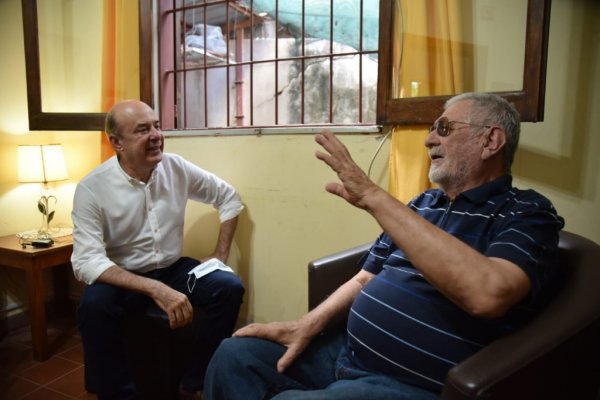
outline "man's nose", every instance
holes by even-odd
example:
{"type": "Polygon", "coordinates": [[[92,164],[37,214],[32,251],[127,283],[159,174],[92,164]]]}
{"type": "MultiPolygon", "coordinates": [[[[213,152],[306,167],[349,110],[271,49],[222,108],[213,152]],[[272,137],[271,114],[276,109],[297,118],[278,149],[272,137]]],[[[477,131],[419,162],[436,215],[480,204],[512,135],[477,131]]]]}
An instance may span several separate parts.
{"type": "Polygon", "coordinates": [[[150,140],[154,141],[159,140],[162,138],[162,134],[160,130],[154,127],[153,127],[150,132],[150,140]]]}
{"type": "Polygon", "coordinates": [[[439,143],[439,137],[436,132],[435,130],[429,130],[424,142],[425,147],[430,148],[434,146],[439,143]]]}

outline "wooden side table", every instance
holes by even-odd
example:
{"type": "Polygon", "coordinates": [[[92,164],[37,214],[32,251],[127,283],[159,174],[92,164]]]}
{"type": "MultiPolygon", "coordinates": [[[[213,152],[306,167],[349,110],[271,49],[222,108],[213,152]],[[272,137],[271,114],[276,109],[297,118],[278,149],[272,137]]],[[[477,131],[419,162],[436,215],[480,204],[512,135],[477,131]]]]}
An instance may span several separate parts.
{"type": "Polygon", "coordinates": [[[45,297],[43,279],[43,270],[47,268],[53,268],[55,296],[56,301],[65,301],[61,304],[65,307],[68,300],[67,291],[67,277],[65,273],[70,264],[70,259],[73,247],[71,235],[55,239],[55,243],[50,248],[33,248],[29,246],[23,248],[19,242],[19,238],[14,235],[0,237],[0,266],[22,269],[25,271],[29,303],[29,312],[33,350],[33,356],[35,360],[43,361],[49,358],[50,354],[47,333],[47,325],[45,307],[45,297]]]}

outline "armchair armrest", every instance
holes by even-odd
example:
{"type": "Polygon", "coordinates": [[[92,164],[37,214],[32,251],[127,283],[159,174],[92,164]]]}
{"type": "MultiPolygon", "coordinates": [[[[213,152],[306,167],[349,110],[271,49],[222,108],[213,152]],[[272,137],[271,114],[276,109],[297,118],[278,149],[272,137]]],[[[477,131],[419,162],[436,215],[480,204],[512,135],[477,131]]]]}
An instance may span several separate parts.
{"type": "Polygon", "coordinates": [[[597,288],[600,278],[600,246],[590,240],[568,232],[561,232],[559,257],[561,265],[568,274],[564,285],[548,307],[528,324],[517,331],[490,344],[449,371],[441,399],[531,399],[535,398],[552,399],[597,399],[600,376],[600,292],[597,288]]]}

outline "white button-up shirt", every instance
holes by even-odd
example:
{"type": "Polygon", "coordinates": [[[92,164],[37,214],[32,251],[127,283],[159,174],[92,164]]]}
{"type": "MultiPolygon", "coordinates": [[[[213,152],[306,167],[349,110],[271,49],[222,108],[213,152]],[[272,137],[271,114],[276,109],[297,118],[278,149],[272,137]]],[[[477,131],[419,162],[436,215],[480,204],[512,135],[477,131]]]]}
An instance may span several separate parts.
{"type": "Polygon", "coordinates": [[[76,278],[91,285],[109,266],[117,265],[128,270],[142,273],[169,266],[181,257],[183,245],[183,230],[185,210],[188,198],[212,205],[218,210],[221,223],[237,216],[243,208],[240,198],[234,187],[221,179],[174,154],[164,153],[162,160],[153,171],[148,182],[144,183],[127,175],[120,166],[116,156],[108,160],[94,170],[79,183],[75,191],[72,218],[74,226],[74,241],[71,261],[76,278]]]}

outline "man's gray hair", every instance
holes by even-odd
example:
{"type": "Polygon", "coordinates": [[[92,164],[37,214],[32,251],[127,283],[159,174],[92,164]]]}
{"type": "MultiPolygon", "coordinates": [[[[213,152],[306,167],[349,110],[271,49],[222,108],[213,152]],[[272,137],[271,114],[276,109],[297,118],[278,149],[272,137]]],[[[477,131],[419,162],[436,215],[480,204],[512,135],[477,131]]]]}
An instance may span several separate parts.
{"type": "Polygon", "coordinates": [[[111,136],[121,137],[121,134],[119,125],[114,114],[115,114],[112,108],[106,115],[105,122],[105,130],[106,134],[110,137],[111,136]]]}
{"type": "Polygon", "coordinates": [[[520,134],[520,116],[514,105],[501,96],[490,93],[463,93],[451,98],[445,103],[444,108],[445,109],[458,102],[468,100],[472,102],[471,107],[471,112],[466,122],[473,123],[480,125],[494,125],[502,127],[506,134],[506,143],[503,150],[503,161],[505,172],[510,173],[511,168],[518,145],[520,134]]]}

